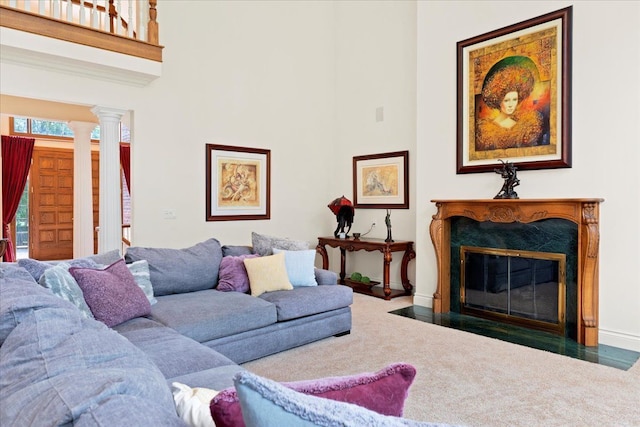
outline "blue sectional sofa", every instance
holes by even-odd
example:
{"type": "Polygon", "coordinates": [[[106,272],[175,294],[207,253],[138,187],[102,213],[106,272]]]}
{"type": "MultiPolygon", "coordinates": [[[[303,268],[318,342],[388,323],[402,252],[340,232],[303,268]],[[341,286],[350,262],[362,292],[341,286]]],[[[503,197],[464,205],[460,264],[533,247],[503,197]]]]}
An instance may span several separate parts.
{"type": "MultiPolygon", "coordinates": [[[[71,302],[57,296],[37,282],[33,271],[13,263],[0,263],[0,426],[75,425],[129,426],[136,425],[172,426],[184,424],[177,415],[170,386],[174,382],[219,390],[232,386],[234,375],[245,370],[238,364],[331,336],[349,333],[351,326],[352,289],[337,284],[337,274],[315,268],[316,285],[264,293],[258,296],[240,292],[223,292],[216,289],[219,265],[224,255],[232,256],[251,251],[245,247],[221,247],[217,239],[210,239],[191,248],[183,249],[129,248],[124,258],[131,263],[143,258],[147,261],[155,300],[148,315],[133,318],[111,327],[91,318],[71,302]]],[[[103,265],[114,261],[99,255],[89,261],[103,265]]]]}

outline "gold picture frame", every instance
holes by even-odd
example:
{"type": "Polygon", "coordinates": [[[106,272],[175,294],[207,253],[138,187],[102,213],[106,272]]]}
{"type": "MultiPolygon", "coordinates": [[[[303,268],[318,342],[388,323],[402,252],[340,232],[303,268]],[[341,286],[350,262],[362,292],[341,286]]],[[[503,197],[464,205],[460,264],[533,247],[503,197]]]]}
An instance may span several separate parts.
{"type": "Polygon", "coordinates": [[[457,173],[493,172],[500,160],[513,162],[519,170],[561,168],[571,167],[571,40],[572,6],[468,39],[457,43],[457,106],[457,173]]]}
{"type": "Polygon", "coordinates": [[[212,144],[206,144],[206,221],[253,220],[270,219],[270,150],[212,144]]]}
{"type": "Polygon", "coordinates": [[[378,154],[358,156],[353,157],[353,184],[354,208],[389,209],[409,209],[409,175],[408,150],[378,154]]]}

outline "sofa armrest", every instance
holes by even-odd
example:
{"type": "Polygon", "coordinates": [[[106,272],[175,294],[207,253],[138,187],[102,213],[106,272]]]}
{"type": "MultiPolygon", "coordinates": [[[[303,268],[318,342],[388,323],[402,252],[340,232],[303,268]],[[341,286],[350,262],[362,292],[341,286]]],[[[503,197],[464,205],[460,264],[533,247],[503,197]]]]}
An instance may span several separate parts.
{"type": "Polygon", "coordinates": [[[318,268],[314,268],[315,277],[318,285],[333,285],[337,284],[338,280],[338,276],[335,272],[318,268]]]}

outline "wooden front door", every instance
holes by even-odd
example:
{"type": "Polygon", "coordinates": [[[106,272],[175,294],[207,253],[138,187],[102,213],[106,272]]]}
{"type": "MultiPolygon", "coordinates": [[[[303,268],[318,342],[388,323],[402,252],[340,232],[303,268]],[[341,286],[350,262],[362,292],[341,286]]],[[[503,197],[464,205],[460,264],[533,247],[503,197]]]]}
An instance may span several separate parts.
{"type": "Polygon", "coordinates": [[[68,259],[73,258],[73,154],[73,150],[34,147],[30,183],[30,237],[29,254],[31,258],[42,260],[68,259]]]}

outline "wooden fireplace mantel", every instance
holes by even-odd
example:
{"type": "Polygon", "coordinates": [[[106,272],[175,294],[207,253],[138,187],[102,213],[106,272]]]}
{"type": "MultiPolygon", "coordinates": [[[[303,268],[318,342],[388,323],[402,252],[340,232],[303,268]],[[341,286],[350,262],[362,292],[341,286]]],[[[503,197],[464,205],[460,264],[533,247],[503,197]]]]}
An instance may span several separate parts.
{"type": "Polygon", "coordinates": [[[577,284],[578,288],[577,315],[577,332],[578,342],[587,346],[598,346],[598,281],[599,247],[599,205],[605,200],[598,198],[572,198],[568,199],[486,199],[464,200],[431,200],[436,204],[437,210],[430,225],[430,234],[435,250],[437,265],[437,286],[433,301],[433,313],[450,312],[450,221],[452,217],[466,217],[480,222],[487,221],[498,223],[510,223],[514,222],[529,223],[545,219],[558,218],[572,221],[578,225],[577,284]]]}

